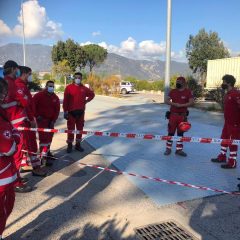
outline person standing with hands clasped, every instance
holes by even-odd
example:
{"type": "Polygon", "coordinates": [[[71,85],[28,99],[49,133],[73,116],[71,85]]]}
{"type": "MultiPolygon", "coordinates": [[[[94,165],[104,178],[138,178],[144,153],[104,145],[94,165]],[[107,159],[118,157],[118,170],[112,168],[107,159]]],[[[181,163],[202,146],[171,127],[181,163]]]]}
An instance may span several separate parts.
{"type": "MultiPolygon", "coordinates": [[[[167,119],[169,119],[168,128],[168,136],[174,136],[177,129],[177,136],[182,137],[183,137],[185,131],[189,129],[191,125],[187,122],[188,109],[187,108],[194,104],[194,99],[192,93],[189,89],[186,88],[186,81],[184,77],[178,77],[176,81],[176,89],[172,89],[169,93],[167,103],[171,106],[169,111],[166,114],[167,119]]],[[[188,155],[183,151],[183,145],[182,141],[177,141],[175,154],[185,157],[188,155]]],[[[166,146],[166,150],[164,154],[165,155],[171,155],[172,141],[168,140],[166,146]]]]}
{"type": "MultiPolygon", "coordinates": [[[[67,126],[68,130],[75,130],[75,126],[77,130],[82,131],[84,126],[84,119],[86,103],[90,102],[95,96],[94,92],[82,84],[82,73],[78,72],[74,74],[74,78],[73,83],[68,85],[65,90],[64,93],[63,107],[64,113],[64,117],[67,121],[67,126]]],[[[68,146],[67,149],[67,153],[70,153],[72,150],[74,138],[74,134],[69,133],[67,138],[67,142],[68,146]]],[[[77,134],[76,137],[76,142],[75,149],[81,152],[85,150],[81,147],[82,134],[77,134]]]]}
{"type": "MultiPolygon", "coordinates": [[[[52,81],[47,81],[46,86],[44,90],[39,92],[34,95],[33,100],[35,111],[35,117],[37,121],[37,124],[38,128],[44,128],[53,129],[56,121],[58,118],[60,110],[60,101],[58,97],[54,92],[54,82],[52,81]]],[[[39,144],[41,155],[42,157],[46,157],[46,163],[47,167],[52,165],[53,156],[50,151],[50,147],[52,142],[53,137],[53,133],[47,132],[39,132],[39,144]]]]}

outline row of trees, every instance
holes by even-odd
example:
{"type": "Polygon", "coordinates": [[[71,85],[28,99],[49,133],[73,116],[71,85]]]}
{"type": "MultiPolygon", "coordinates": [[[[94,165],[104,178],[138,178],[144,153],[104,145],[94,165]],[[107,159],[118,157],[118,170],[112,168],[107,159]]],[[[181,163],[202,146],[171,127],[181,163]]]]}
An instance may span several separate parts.
{"type": "Polygon", "coordinates": [[[100,46],[96,44],[92,44],[81,46],[77,43],[72,40],[73,39],[69,39],[64,42],[59,40],[56,45],[53,46],[52,51],[52,60],[54,64],[53,69],[53,74],[60,76],[67,76],[76,71],[80,71],[88,65],[90,73],[92,73],[94,67],[104,62],[107,57],[107,50],[100,46]]]}

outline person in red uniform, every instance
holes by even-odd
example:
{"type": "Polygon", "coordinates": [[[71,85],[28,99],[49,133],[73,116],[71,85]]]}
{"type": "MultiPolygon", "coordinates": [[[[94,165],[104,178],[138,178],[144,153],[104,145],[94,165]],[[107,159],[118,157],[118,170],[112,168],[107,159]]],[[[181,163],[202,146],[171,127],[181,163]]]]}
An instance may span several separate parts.
{"type": "MultiPolygon", "coordinates": [[[[186,81],[184,77],[178,77],[176,81],[176,89],[172,89],[169,93],[168,99],[167,102],[171,107],[170,106],[168,129],[168,135],[170,136],[174,136],[177,129],[177,136],[178,136],[182,137],[184,133],[180,130],[179,125],[181,122],[185,122],[187,118],[188,107],[194,104],[194,99],[192,93],[189,89],[186,88],[186,81]]],[[[183,151],[183,145],[182,141],[177,141],[175,154],[185,157],[188,155],[183,151]]],[[[164,154],[165,155],[170,155],[173,141],[167,141],[166,146],[166,150],[164,154]]]]}
{"type": "MultiPolygon", "coordinates": [[[[18,100],[18,104],[22,107],[22,111],[26,111],[27,118],[21,123],[21,127],[36,127],[36,122],[34,116],[34,112],[35,112],[33,103],[32,96],[27,86],[27,83],[32,81],[31,76],[32,72],[31,68],[25,66],[21,66],[20,69],[21,74],[19,78],[17,78],[15,82],[16,88],[16,95],[18,100]]],[[[23,131],[23,141],[24,147],[28,154],[31,164],[33,168],[32,173],[33,176],[38,176],[42,177],[46,176],[47,173],[45,169],[41,167],[41,159],[37,157],[35,153],[37,153],[38,149],[36,138],[36,133],[32,131],[23,131]]]]}
{"type": "MultiPolygon", "coordinates": [[[[15,128],[19,126],[23,121],[27,119],[27,116],[25,111],[19,106],[19,102],[16,96],[16,87],[15,83],[16,77],[20,77],[20,72],[19,67],[17,63],[11,60],[8,60],[4,65],[3,67],[4,71],[4,80],[7,82],[8,86],[8,93],[6,97],[4,99],[1,104],[1,108],[5,110],[5,113],[6,117],[15,128]]],[[[19,170],[21,166],[21,163],[23,156],[22,148],[23,144],[23,135],[21,131],[20,136],[20,141],[17,147],[17,150],[13,156],[16,167],[18,170],[18,179],[15,184],[15,191],[18,192],[28,192],[32,190],[33,189],[29,186],[25,185],[25,183],[29,180],[26,178],[21,178],[20,175],[19,170]]]]}
{"type": "MultiPolygon", "coordinates": [[[[33,100],[34,105],[35,109],[35,117],[37,120],[37,124],[38,128],[49,128],[53,129],[56,121],[58,118],[60,110],[60,101],[58,97],[54,92],[54,82],[52,81],[48,81],[44,90],[34,95],[33,100]]],[[[50,151],[50,147],[52,142],[53,134],[54,133],[40,132],[39,133],[39,143],[41,155],[50,157],[51,158],[47,158],[46,165],[48,166],[52,165],[51,157],[53,157],[53,156],[50,151]]]]}
{"type": "MultiPolygon", "coordinates": [[[[20,136],[14,130],[11,124],[7,119],[5,110],[0,107],[0,239],[2,239],[2,235],[6,225],[7,220],[12,211],[14,204],[15,200],[14,183],[17,180],[18,176],[13,156],[17,149],[17,144],[20,140],[20,136]]],[[[4,101],[7,95],[7,83],[0,77],[0,105],[4,101]]]]}
{"type": "MultiPolygon", "coordinates": [[[[75,125],[78,131],[79,130],[83,130],[84,124],[85,105],[93,99],[95,95],[93,91],[81,84],[82,78],[82,73],[78,72],[74,74],[74,78],[75,78],[73,83],[68,85],[65,90],[64,93],[63,107],[64,113],[64,117],[67,121],[67,126],[68,130],[75,130],[75,125]]],[[[76,142],[75,149],[81,152],[85,150],[81,147],[82,134],[77,134],[76,137],[76,142]]],[[[67,142],[68,144],[67,152],[70,153],[72,150],[72,144],[74,140],[74,134],[68,134],[67,142]]]]}
{"type": "MultiPolygon", "coordinates": [[[[222,132],[221,139],[240,139],[240,92],[234,87],[236,80],[233,75],[224,75],[222,79],[223,80],[222,87],[227,92],[224,98],[224,120],[225,120],[222,132]]],[[[215,158],[211,159],[212,162],[223,163],[228,162],[220,166],[225,169],[229,169],[236,168],[237,164],[237,156],[238,146],[232,144],[226,145],[228,144],[221,144],[221,151],[219,155],[215,158]],[[228,147],[230,151],[230,155],[227,162],[227,155],[226,157],[228,147]]]]}

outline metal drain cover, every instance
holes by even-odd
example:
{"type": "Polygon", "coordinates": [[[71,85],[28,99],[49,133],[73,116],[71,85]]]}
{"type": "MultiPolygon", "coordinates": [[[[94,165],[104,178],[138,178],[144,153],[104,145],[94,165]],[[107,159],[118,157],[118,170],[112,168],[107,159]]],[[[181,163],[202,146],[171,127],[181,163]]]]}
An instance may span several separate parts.
{"type": "Polygon", "coordinates": [[[136,237],[141,240],[197,240],[196,238],[181,226],[173,221],[168,221],[170,222],[165,222],[161,223],[148,225],[140,228],[136,228],[135,230],[136,234],[136,237]]]}

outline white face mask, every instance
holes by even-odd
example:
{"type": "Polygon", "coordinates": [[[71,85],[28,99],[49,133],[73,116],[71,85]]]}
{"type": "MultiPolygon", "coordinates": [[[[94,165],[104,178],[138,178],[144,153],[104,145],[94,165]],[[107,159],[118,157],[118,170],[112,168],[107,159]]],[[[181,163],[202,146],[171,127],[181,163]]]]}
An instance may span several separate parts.
{"type": "Polygon", "coordinates": [[[79,85],[81,83],[81,79],[77,78],[76,80],[75,78],[75,83],[79,85]]]}
{"type": "Polygon", "coordinates": [[[47,89],[49,93],[53,93],[54,91],[54,87],[47,87],[47,89]]]}
{"type": "Polygon", "coordinates": [[[29,75],[27,80],[28,82],[32,82],[33,80],[32,79],[32,75],[29,75]]]}

